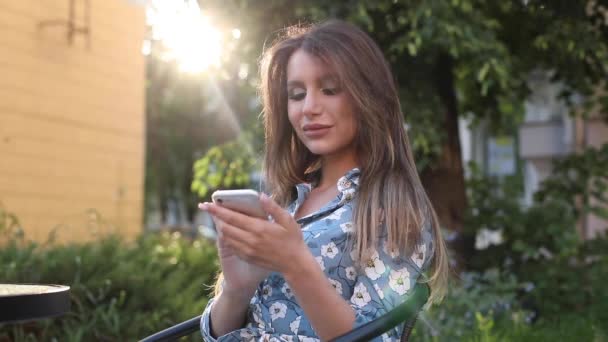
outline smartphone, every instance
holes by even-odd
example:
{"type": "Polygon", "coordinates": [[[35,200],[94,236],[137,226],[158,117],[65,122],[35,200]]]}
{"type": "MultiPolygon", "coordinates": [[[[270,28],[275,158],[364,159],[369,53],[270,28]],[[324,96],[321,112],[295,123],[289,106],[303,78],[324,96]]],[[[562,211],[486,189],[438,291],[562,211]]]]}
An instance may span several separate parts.
{"type": "Polygon", "coordinates": [[[217,190],[212,195],[212,201],[216,204],[232,210],[237,211],[246,215],[266,219],[268,218],[268,214],[265,212],[259,199],[259,194],[257,191],[250,189],[241,189],[237,190],[217,190]]]}

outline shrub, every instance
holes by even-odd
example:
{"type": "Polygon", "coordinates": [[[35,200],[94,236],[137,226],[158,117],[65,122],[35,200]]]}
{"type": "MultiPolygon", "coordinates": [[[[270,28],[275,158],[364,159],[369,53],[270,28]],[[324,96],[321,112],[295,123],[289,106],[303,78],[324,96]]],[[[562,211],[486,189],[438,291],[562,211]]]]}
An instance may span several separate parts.
{"type": "MultiPolygon", "coordinates": [[[[605,289],[602,295],[596,295],[594,303],[581,312],[565,311],[536,319],[534,312],[524,309],[521,304],[522,294],[532,290],[527,283],[518,282],[514,275],[491,269],[482,273],[474,272],[463,273],[460,280],[453,282],[443,303],[421,313],[412,336],[412,340],[421,341],[459,341],[482,342],[509,341],[591,341],[605,341],[608,336],[608,298],[605,289]]],[[[597,264],[592,265],[590,273],[599,281],[606,278],[608,264],[604,263],[602,267],[597,264]]],[[[599,289],[605,282],[591,285],[599,289]]]]}
{"type": "Polygon", "coordinates": [[[586,241],[580,238],[576,228],[584,214],[592,213],[603,218],[608,218],[606,190],[608,186],[608,144],[598,149],[590,148],[579,154],[569,156],[555,162],[553,174],[542,184],[531,205],[526,206],[521,203],[522,191],[521,179],[516,177],[499,179],[485,177],[475,170],[468,184],[470,208],[466,223],[469,233],[477,234],[482,231],[499,232],[502,236],[499,243],[486,245],[471,257],[472,269],[481,270],[498,266],[504,272],[515,274],[519,280],[529,284],[532,290],[522,298],[528,308],[533,308],[550,319],[561,316],[565,313],[597,310],[599,298],[606,298],[605,284],[608,280],[608,260],[605,254],[608,241],[605,237],[599,237],[594,240],[586,241]]]}
{"type": "Polygon", "coordinates": [[[4,241],[0,253],[0,278],[3,282],[16,283],[44,283],[69,285],[71,289],[71,311],[66,315],[58,318],[23,324],[7,324],[0,328],[0,339],[21,340],[101,341],[137,340],[179,322],[200,314],[208,301],[209,286],[213,284],[218,265],[214,246],[207,241],[183,239],[178,233],[151,234],[143,235],[132,243],[112,234],[93,242],[63,245],[54,244],[44,245],[25,241],[16,223],[13,216],[0,212],[0,233],[4,233],[4,241]]]}
{"type": "Polygon", "coordinates": [[[497,268],[487,270],[483,273],[473,272],[462,273],[459,280],[455,280],[451,285],[445,300],[441,304],[421,313],[412,338],[413,340],[432,341],[460,341],[475,331],[492,330],[491,325],[488,329],[488,322],[512,323],[521,321],[527,324],[532,319],[531,313],[522,309],[517,299],[517,293],[523,290],[524,285],[519,283],[514,275],[502,273],[497,268]],[[478,327],[481,321],[485,322],[485,327],[478,327]]]}

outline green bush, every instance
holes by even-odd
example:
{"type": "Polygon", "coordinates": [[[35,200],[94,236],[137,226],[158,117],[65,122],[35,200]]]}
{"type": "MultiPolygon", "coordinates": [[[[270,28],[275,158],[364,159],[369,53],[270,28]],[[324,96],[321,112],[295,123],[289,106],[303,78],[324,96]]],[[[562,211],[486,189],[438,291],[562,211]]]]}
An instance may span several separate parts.
{"type": "Polygon", "coordinates": [[[572,314],[565,314],[559,319],[548,321],[543,321],[533,324],[528,324],[520,320],[504,321],[497,324],[489,317],[480,314],[476,315],[476,326],[466,334],[463,338],[457,341],[474,342],[489,342],[506,341],[529,342],[580,341],[594,341],[599,342],[606,341],[607,334],[599,328],[598,322],[591,320],[587,315],[572,314]]]}
{"type": "MultiPolygon", "coordinates": [[[[569,156],[555,162],[553,174],[542,184],[531,205],[526,206],[521,203],[522,191],[521,179],[517,177],[499,179],[485,177],[475,169],[468,185],[470,210],[467,219],[467,228],[470,234],[477,234],[483,230],[502,233],[502,241],[477,250],[470,260],[472,268],[480,271],[497,266],[504,272],[514,274],[519,281],[527,284],[530,291],[523,293],[519,300],[528,308],[536,311],[543,320],[553,321],[571,313],[583,314],[594,322],[608,322],[605,312],[608,311],[607,290],[605,285],[608,281],[608,240],[605,236],[583,241],[577,232],[577,224],[588,212],[603,218],[608,218],[607,206],[608,172],[608,144],[596,149],[588,149],[579,154],[569,156]]],[[[607,323],[598,325],[598,329],[606,332],[607,323]]]]}
{"type": "Polygon", "coordinates": [[[523,291],[524,285],[519,283],[514,275],[502,273],[497,269],[489,269],[482,273],[472,272],[465,272],[461,274],[459,280],[453,280],[445,299],[441,304],[421,313],[416,328],[413,333],[412,340],[431,341],[460,341],[477,331],[492,330],[491,325],[488,329],[488,322],[497,322],[503,324],[529,323],[532,314],[522,309],[517,297],[518,292],[523,291]]]}
{"type": "MultiPolygon", "coordinates": [[[[608,298],[605,291],[595,297],[595,302],[581,312],[563,311],[558,314],[536,318],[536,313],[522,307],[523,294],[533,290],[528,283],[520,283],[513,274],[498,271],[498,269],[491,269],[482,273],[472,272],[462,273],[459,280],[450,285],[447,298],[441,304],[421,313],[412,335],[413,341],[458,341],[481,342],[510,341],[548,341],[606,341],[608,336],[608,298]]],[[[597,278],[593,281],[606,278],[606,263],[601,267],[594,263],[590,272],[597,278]]],[[[600,286],[599,282],[592,286],[600,286]]]]}
{"type": "Polygon", "coordinates": [[[27,341],[31,340],[96,341],[137,340],[179,322],[200,314],[207,303],[218,267],[215,247],[207,241],[183,239],[178,233],[150,234],[144,235],[133,241],[127,241],[115,235],[110,235],[93,242],[63,245],[26,242],[15,218],[0,210],[0,232],[3,236],[0,252],[0,280],[10,283],[36,283],[69,285],[71,289],[71,311],[66,315],[58,318],[23,324],[6,324],[0,327],[0,340],[27,341]]]}

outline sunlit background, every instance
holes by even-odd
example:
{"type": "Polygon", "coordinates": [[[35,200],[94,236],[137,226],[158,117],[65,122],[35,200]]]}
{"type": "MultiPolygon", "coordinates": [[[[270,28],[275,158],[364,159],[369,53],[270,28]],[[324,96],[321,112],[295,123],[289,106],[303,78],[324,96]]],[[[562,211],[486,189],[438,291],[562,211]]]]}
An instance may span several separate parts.
{"type": "MultiPolygon", "coordinates": [[[[197,1],[173,1],[155,0],[149,2],[146,13],[147,22],[151,30],[150,38],[145,40],[142,49],[143,54],[148,56],[151,52],[151,40],[160,42],[163,46],[161,58],[167,61],[176,61],[181,71],[193,73],[203,72],[212,67],[218,67],[221,61],[223,44],[222,35],[213,25],[208,16],[202,13],[197,1]]],[[[240,37],[239,29],[232,29],[232,37],[236,40],[240,37]]]]}

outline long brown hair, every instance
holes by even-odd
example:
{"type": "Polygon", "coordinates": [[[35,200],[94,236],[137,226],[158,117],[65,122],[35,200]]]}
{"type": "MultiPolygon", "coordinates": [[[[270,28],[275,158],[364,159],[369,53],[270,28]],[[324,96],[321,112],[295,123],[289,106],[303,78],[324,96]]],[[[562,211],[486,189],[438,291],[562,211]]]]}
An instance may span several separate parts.
{"type": "Polygon", "coordinates": [[[356,205],[354,212],[355,233],[351,242],[361,264],[365,261],[369,252],[376,246],[381,227],[378,222],[385,222],[389,248],[411,254],[420,242],[422,227],[432,227],[434,238],[434,252],[429,281],[432,290],[431,302],[439,301],[444,296],[447,284],[448,266],[446,250],[436,214],[423,188],[419,178],[406,132],[396,86],[388,64],[379,48],[367,34],[353,25],[337,20],[333,20],[318,25],[289,27],[265,52],[261,61],[261,75],[260,92],[263,103],[263,115],[265,127],[265,153],[264,168],[268,189],[279,204],[286,206],[293,200],[293,186],[308,179],[312,168],[318,167],[320,157],[311,153],[298,139],[288,119],[287,112],[287,64],[292,54],[297,50],[301,49],[319,58],[337,73],[341,85],[353,100],[358,129],[355,140],[361,171],[356,205]]]}

